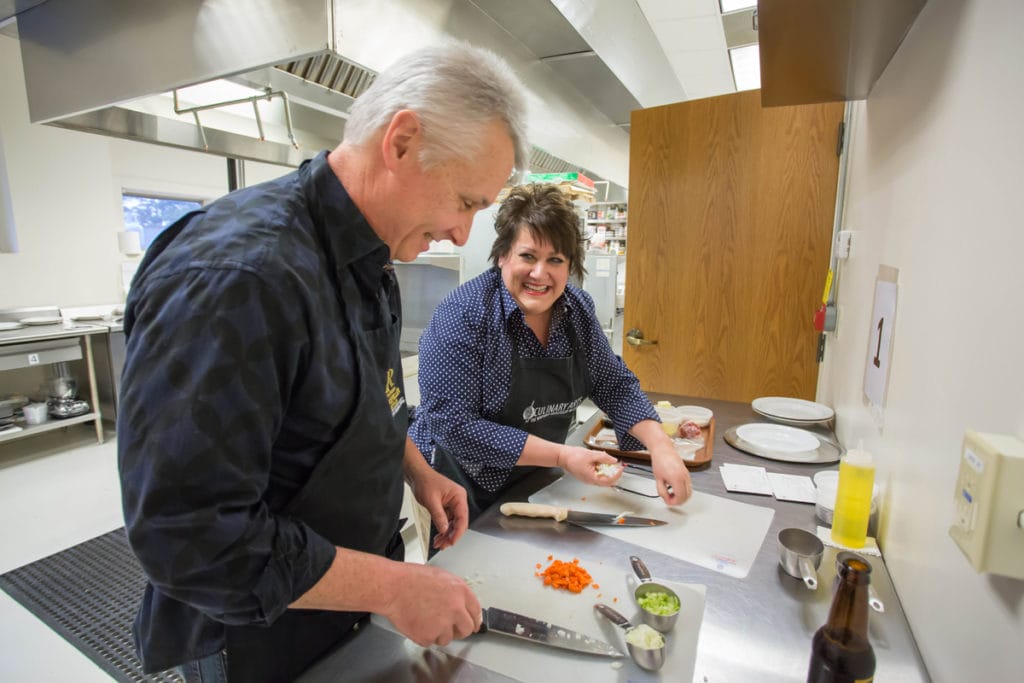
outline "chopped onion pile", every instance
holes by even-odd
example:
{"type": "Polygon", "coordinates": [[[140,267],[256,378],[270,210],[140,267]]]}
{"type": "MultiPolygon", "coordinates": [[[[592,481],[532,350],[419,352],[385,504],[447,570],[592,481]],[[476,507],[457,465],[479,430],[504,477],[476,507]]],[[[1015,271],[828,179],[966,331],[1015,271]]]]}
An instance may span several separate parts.
{"type": "Polygon", "coordinates": [[[625,635],[625,640],[629,643],[636,647],[647,650],[659,649],[663,647],[665,643],[663,635],[646,624],[640,624],[627,631],[625,635]]]}

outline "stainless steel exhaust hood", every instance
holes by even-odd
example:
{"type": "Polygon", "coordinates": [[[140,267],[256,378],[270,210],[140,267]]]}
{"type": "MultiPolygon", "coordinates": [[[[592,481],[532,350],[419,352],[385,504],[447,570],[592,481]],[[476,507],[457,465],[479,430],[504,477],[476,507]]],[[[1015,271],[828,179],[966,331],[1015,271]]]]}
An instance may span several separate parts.
{"type": "Polygon", "coordinates": [[[177,0],[172,3],[131,0],[50,0],[18,15],[18,26],[31,120],[74,129],[291,166],[322,148],[334,146],[340,138],[344,116],[353,98],[372,81],[373,73],[340,58],[335,51],[333,4],[322,0],[204,2],[200,0],[177,0]],[[219,78],[244,87],[251,104],[226,107],[210,86],[203,89],[206,101],[169,99],[193,85],[213,82],[219,78]]]}
{"type": "MultiPolygon", "coordinates": [[[[530,47],[486,11],[494,4],[456,0],[403,0],[376,4],[367,0],[84,0],[48,0],[19,13],[17,18],[31,121],[56,126],[218,154],[225,156],[293,166],[320,150],[338,144],[351,102],[371,83],[376,73],[362,59],[402,51],[402,37],[422,39],[418,24],[405,25],[406,35],[387,35],[388,17],[412,16],[423,23],[423,32],[442,33],[484,44],[503,54],[514,53],[521,64],[527,57],[565,78],[556,67],[529,52],[530,47]]],[[[606,175],[535,148],[530,170],[581,171],[600,180],[606,175]]],[[[565,97],[593,127],[598,106],[593,100],[565,97]]],[[[578,46],[583,41],[564,20],[552,42],[578,46]]],[[[576,85],[590,96],[607,90],[607,83],[576,85]]],[[[531,0],[536,10],[542,4],[557,13],[547,0],[531,0]]],[[[610,130],[622,121],[608,119],[610,130]]]]}

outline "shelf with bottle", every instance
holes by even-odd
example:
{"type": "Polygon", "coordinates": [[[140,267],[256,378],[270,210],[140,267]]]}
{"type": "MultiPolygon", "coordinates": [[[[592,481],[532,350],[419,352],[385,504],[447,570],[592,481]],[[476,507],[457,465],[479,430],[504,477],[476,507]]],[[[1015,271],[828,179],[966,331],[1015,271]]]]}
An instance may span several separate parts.
{"type": "Polygon", "coordinates": [[[589,252],[594,252],[618,254],[625,254],[626,244],[626,237],[603,236],[594,234],[589,238],[585,249],[589,252]]]}
{"type": "Polygon", "coordinates": [[[595,222],[625,222],[628,218],[628,205],[624,202],[594,202],[588,206],[586,219],[588,223],[595,222]]]}

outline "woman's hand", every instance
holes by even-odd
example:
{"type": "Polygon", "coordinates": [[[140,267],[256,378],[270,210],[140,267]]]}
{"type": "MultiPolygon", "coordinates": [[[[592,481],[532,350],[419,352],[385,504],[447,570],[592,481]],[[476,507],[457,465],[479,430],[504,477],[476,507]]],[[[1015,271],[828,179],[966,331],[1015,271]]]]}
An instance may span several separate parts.
{"type": "Polygon", "coordinates": [[[659,445],[650,450],[653,472],[659,494],[667,505],[678,505],[689,499],[692,494],[692,484],[689,472],[673,445],[668,445],[659,445]]]}
{"type": "Polygon", "coordinates": [[[616,458],[604,452],[592,450],[581,447],[563,446],[558,453],[557,465],[584,483],[601,486],[613,486],[617,483],[623,472],[623,467],[616,458]]]}

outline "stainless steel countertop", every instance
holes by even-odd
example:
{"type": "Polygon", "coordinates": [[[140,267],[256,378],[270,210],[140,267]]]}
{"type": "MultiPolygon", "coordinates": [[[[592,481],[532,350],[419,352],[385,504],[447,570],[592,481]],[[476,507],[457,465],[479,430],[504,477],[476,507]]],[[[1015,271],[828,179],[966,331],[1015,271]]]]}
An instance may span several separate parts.
{"type": "MultiPolygon", "coordinates": [[[[558,534],[559,547],[570,553],[575,551],[629,573],[628,554],[641,553],[653,575],[668,580],[707,585],[706,604],[699,639],[694,681],[700,683],[731,681],[805,681],[812,635],[824,623],[830,605],[836,550],[826,546],[819,573],[819,590],[808,591],[801,581],[785,574],[778,563],[777,534],[786,527],[799,527],[813,532],[817,524],[813,505],[778,501],[772,497],[726,492],[717,465],[731,463],[763,466],[774,472],[812,476],[815,472],[838,467],[778,462],[749,455],[730,447],[721,436],[730,427],[748,422],[766,422],[748,404],[650,393],[651,399],[706,406],[715,412],[716,434],[711,467],[691,473],[696,490],[774,509],[776,514],[748,576],[741,580],[571,525],[558,534]]],[[[438,651],[424,649],[387,630],[368,623],[299,679],[304,683],[327,681],[507,681],[512,679],[438,651]]],[[[926,681],[930,680],[882,558],[867,556],[873,567],[872,584],[885,604],[885,613],[869,613],[869,633],[877,657],[876,681],[926,681]]],[[[551,526],[510,525],[493,506],[473,524],[474,531],[544,547],[550,545],[551,526]]],[[[540,472],[508,491],[502,500],[521,500],[552,482],[561,474],[558,470],[540,472]]],[[[599,417],[595,415],[569,438],[577,443],[599,417]]],[[[621,673],[608,669],[609,682],[618,680],[621,673]]]]}
{"type": "Polygon", "coordinates": [[[0,331],[0,345],[7,345],[53,339],[65,338],[104,333],[109,331],[108,325],[102,324],[73,323],[69,325],[61,323],[50,325],[25,326],[19,329],[7,331],[0,331]]]}

